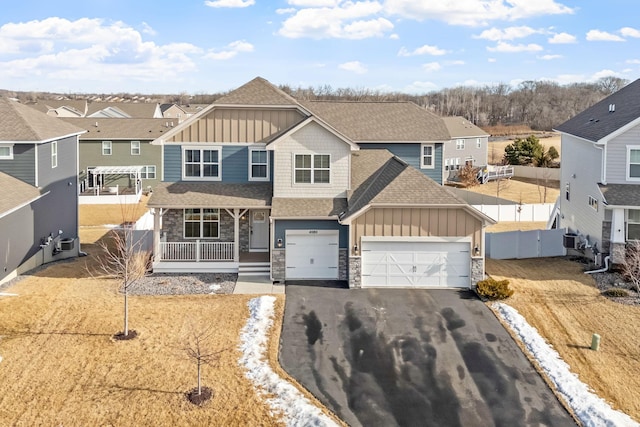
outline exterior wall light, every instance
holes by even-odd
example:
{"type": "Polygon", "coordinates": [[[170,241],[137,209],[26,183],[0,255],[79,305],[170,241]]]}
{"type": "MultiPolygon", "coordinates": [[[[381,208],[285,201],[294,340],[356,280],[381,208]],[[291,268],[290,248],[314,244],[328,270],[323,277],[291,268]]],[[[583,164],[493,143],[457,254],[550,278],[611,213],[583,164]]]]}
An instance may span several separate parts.
{"type": "Polygon", "coordinates": [[[282,248],[283,244],[283,240],[280,238],[278,238],[276,244],[278,248],[282,248]]]}

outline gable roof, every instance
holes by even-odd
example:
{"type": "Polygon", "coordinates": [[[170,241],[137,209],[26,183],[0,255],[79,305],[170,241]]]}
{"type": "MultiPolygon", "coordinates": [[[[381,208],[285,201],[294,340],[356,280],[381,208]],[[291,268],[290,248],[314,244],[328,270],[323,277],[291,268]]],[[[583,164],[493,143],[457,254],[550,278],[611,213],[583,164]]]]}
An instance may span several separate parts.
{"type": "Polygon", "coordinates": [[[489,134],[474,124],[462,117],[458,116],[452,116],[450,117],[442,117],[443,120],[452,139],[470,137],[478,137],[489,136],[489,134]]]}
{"type": "Polygon", "coordinates": [[[132,118],[153,118],[158,110],[159,112],[159,104],[154,102],[150,103],[140,102],[135,103],[127,102],[112,102],[94,101],[89,103],[88,103],[86,116],[93,115],[103,110],[113,109],[118,110],[126,114],[132,118]]]}
{"type": "Polygon", "coordinates": [[[147,207],[170,208],[199,208],[209,206],[219,208],[252,208],[267,207],[271,205],[272,193],[272,183],[234,183],[212,182],[163,182],[156,185],[147,203],[147,207]]]}
{"type": "Polygon", "coordinates": [[[40,191],[35,187],[21,180],[0,171],[0,188],[2,188],[2,197],[0,197],[0,217],[4,216],[11,211],[32,201],[40,197],[41,195],[40,191]]]}
{"type": "Polygon", "coordinates": [[[111,139],[115,140],[122,139],[129,140],[133,139],[146,140],[152,140],[161,136],[173,128],[171,120],[166,119],[106,118],[62,118],[58,119],[72,124],[88,131],[80,137],[80,140],[96,140],[111,139]]]}
{"type": "Polygon", "coordinates": [[[292,106],[297,106],[298,104],[294,98],[282,91],[262,77],[256,77],[256,78],[223,96],[216,100],[213,104],[234,105],[253,105],[292,106]]]}
{"type": "Polygon", "coordinates": [[[640,206],[640,192],[637,184],[599,184],[600,190],[604,197],[605,204],[609,206],[632,206],[636,207],[640,206]]]}
{"type": "Polygon", "coordinates": [[[72,100],[48,100],[39,100],[34,103],[25,104],[30,107],[42,112],[47,113],[52,110],[55,110],[61,108],[65,108],[78,113],[82,117],[86,111],[87,101],[82,99],[80,100],[76,99],[72,100]]]}
{"type": "Polygon", "coordinates": [[[48,141],[63,137],[80,134],[84,132],[82,129],[29,107],[18,102],[10,100],[0,95],[0,141],[25,142],[41,142],[48,141]]]}
{"type": "Polygon", "coordinates": [[[332,126],[341,133],[358,143],[367,142],[410,142],[449,141],[450,137],[442,118],[427,110],[411,102],[327,101],[301,101],[300,105],[332,126]]]}
{"type": "Polygon", "coordinates": [[[636,120],[640,118],[640,78],[592,106],[555,128],[555,130],[594,142],[598,142],[636,120]],[[610,111],[610,106],[613,106],[613,111],[610,111]]]}

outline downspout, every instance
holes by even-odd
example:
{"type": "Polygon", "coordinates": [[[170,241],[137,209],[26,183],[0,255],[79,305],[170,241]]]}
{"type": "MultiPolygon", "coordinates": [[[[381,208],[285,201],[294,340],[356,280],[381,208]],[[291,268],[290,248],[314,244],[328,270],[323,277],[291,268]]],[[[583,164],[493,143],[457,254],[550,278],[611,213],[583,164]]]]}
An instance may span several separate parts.
{"type": "Polygon", "coordinates": [[[583,272],[586,274],[590,274],[606,272],[609,268],[609,266],[610,256],[606,256],[604,259],[604,261],[605,267],[600,269],[583,272]]]}
{"type": "Polygon", "coordinates": [[[595,143],[593,144],[594,148],[600,149],[602,151],[601,160],[602,158],[601,173],[601,177],[600,182],[604,185],[606,185],[606,145],[604,144],[599,144],[595,143]]]}

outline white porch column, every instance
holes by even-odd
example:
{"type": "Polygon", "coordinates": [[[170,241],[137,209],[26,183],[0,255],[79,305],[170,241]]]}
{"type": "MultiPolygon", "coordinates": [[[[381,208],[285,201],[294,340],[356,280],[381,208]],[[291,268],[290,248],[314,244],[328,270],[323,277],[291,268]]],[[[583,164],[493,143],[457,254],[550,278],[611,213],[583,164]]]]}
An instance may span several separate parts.
{"type": "Polygon", "coordinates": [[[160,250],[160,235],[161,227],[160,223],[162,215],[166,212],[164,209],[158,208],[152,208],[151,212],[153,216],[154,225],[153,232],[153,257],[154,261],[161,261],[160,250]]]}
{"type": "Polygon", "coordinates": [[[623,244],[626,242],[625,237],[625,210],[622,208],[614,208],[612,211],[611,234],[611,243],[619,243],[623,244]]]}

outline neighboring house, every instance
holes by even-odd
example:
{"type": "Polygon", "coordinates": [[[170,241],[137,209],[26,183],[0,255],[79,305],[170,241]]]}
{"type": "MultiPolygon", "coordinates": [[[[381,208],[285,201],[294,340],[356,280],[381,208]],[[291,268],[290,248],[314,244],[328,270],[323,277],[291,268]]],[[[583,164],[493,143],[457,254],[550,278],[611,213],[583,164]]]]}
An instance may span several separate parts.
{"type": "Polygon", "coordinates": [[[87,111],[85,116],[95,118],[138,118],[140,119],[163,118],[159,103],[131,102],[115,102],[93,101],[88,103],[87,111]]]}
{"type": "Polygon", "coordinates": [[[630,84],[560,125],[555,129],[561,133],[561,194],[559,200],[559,211],[555,224],[577,235],[575,239],[565,239],[565,244],[575,240],[575,246],[603,263],[604,257],[597,254],[609,254],[614,264],[620,263],[624,256],[626,241],[640,239],[640,79],[630,84]]]}
{"type": "Polygon", "coordinates": [[[7,280],[22,272],[51,261],[77,256],[79,250],[78,233],[78,188],[77,184],[78,138],[83,130],[24,105],[0,96],[0,196],[0,281],[7,280]]]}
{"type": "Polygon", "coordinates": [[[179,106],[175,104],[161,104],[160,108],[163,118],[168,119],[173,119],[176,125],[180,123],[189,117],[184,109],[179,106]]]}
{"type": "Polygon", "coordinates": [[[35,103],[26,104],[30,107],[54,117],[84,117],[87,110],[87,100],[40,100],[35,103]]]}
{"type": "Polygon", "coordinates": [[[466,165],[481,167],[487,166],[488,162],[488,142],[489,134],[462,117],[454,116],[452,117],[442,117],[451,139],[444,144],[443,155],[444,160],[443,171],[443,182],[454,180],[457,175],[458,171],[466,165]]]}
{"type": "Polygon", "coordinates": [[[162,172],[161,147],[149,144],[153,140],[160,137],[172,129],[165,119],[105,119],[84,118],[63,120],[87,131],[80,136],[79,161],[79,179],[81,186],[81,203],[88,199],[84,195],[110,194],[108,190],[117,186],[119,193],[133,192],[134,194],[153,188],[160,180],[162,172]]]}
{"type": "MultiPolygon", "coordinates": [[[[259,272],[270,275],[272,280],[348,280],[350,287],[382,286],[419,287],[469,287],[484,277],[484,226],[493,221],[464,202],[428,176],[434,168],[421,168],[419,164],[437,166],[437,144],[449,139],[443,124],[429,112],[407,103],[390,104],[380,103],[301,103],[261,78],[257,78],[222,97],[201,112],[154,141],[163,148],[163,182],[157,185],[148,203],[154,214],[154,271],[198,271],[259,272]],[[402,152],[414,165],[393,154],[399,147],[408,148],[402,152]]],[[[440,180],[442,173],[433,173],[440,180]]]]}

